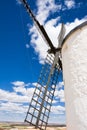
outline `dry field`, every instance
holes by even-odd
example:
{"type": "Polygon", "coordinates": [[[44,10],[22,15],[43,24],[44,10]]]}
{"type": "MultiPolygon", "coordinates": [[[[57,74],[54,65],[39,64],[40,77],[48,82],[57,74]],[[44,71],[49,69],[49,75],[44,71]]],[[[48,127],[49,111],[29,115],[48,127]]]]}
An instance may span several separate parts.
{"type": "MultiPolygon", "coordinates": [[[[18,124],[12,123],[0,123],[0,130],[38,130],[40,129],[36,129],[33,127],[21,124],[16,123],[18,124]]],[[[66,130],[66,128],[64,127],[57,127],[59,126],[54,127],[50,126],[49,128],[48,126],[46,130],[66,130]]]]}

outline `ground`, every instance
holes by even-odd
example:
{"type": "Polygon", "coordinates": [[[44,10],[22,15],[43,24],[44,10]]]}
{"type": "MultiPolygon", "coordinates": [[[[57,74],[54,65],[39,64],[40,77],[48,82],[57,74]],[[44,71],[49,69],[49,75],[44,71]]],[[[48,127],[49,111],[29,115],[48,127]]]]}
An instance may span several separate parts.
{"type": "MultiPolygon", "coordinates": [[[[0,130],[40,130],[38,129],[34,129],[36,128],[20,123],[22,124],[18,123],[0,123],[0,130]]],[[[51,126],[46,128],[48,129],[46,130],[66,130],[66,127],[65,127],[51,126]]]]}

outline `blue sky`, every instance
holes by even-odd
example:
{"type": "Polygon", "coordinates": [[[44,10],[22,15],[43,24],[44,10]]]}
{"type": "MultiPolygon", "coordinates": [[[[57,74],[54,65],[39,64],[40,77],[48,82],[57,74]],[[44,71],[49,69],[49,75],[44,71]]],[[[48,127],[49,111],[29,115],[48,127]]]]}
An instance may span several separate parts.
{"type": "MultiPolygon", "coordinates": [[[[1,0],[0,5],[0,121],[23,121],[25,117],[28,106],[34,90],[34,86],[36,85],[42,65],[47,53],[48,47],[43,40],[39,34],[33,23],[31,19],[24,8],[20,3],[19,0],[11,0],[7,1],[1,0]]],[[[45,28],[54,45],[54,46],[58,46],[58,42],[57,38],[60,30],[61,24],[61,22],[64,22],[66,29],[66,34],[76,26],[83,22],[87,20],[87,1],[85,0],[35,0],[28,0],[29,3],[36,17],[45,28]]],[[[64,94],[63,83],[60,76],[60,79],[56,89],[55,96],[53,103],[52,110],[49,121],[55,123],[55,119],[57,124],[58,123],[65,123],[65,103],[64,94]]]]}

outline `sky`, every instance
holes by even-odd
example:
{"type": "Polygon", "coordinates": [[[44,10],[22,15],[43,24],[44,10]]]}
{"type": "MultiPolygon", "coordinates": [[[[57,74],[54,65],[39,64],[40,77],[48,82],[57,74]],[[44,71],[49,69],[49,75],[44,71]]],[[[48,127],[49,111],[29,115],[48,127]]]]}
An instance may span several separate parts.
{"type": "MultiPolygon", "coordinates": [[[[25,118],[29,103],[33,94],[35,86],[37,82],[40,72],[41,68],[44,63],[44,60],[47,54],[48,47],[37,30],[32,20],[28,14],[19,0],[12,0],[4,1],[6,0],[1,0],[0,5],[0,121],[14,121],[23,122],[25,118]]],[[[59,46],[58,45],[58,35],[60,31],[62,21],[65,24],[66,32],[65,36],[75,27],[80,24],[87,20],[87,1],[85,0],[27,0],[30,6],[38,21],[43,25],[51,40],[55,47],[59,46]]],[[[64,85],[62,75],[61,73],[59,80],[57,84],[55,93],[53,103],[49,120],[49,122],[54,123],[66,123],[65,105],[64,90],[64,85]]]]}

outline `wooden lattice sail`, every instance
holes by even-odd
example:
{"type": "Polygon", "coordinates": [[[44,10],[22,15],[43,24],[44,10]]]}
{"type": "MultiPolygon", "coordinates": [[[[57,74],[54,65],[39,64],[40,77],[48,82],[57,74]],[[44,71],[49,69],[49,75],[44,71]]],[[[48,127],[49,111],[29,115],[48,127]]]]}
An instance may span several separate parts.
{"type": "Polygon", "coordinates": [[[29,108],[26,116],[25,121],[33,125],[37,128],[43,129],[47,129],[46,128],[48,121],[50,110],[51,110],[52,102],[54,95],[55,90],[58,79],[59,71],[59,67],[57,64],[55,67],[53,71],[52,72],[54,57],[54,55],[47,55],[45,62],[45,63],[42,68],[38,82],[33,95],[31,102],[29,106],[29,108]]]}
{"type": "Polygon", "coordinates": [[[65,31],[64,24],[62,24],[61,30],[58,38],[59,42],[59,44],[58,48],[55,48],[47,34],[43,26],[37,21],[30,8],[26,0],[21,0],[28,12],[32,18],[36,26],[39,30],[47,44],[50,48],[50,50],[48,50],[49,53],[47,57],[44,65],[42,69],[41,74],[34,92],[28,111],[26,116],[25,121],[31,124],[35,125],[36,128],[45,129],[46,129],[47,124],[54,94],[55,89],[59,73],[63,66],[63,74],[65,90],[66,109],[67,125],[67,130],[87,130],[87,21],[83,23],[74,29],[63,39],[64,37],[65,31]],[[61,59],[61,54],[62,56],[62,62],[61,59]]]}
{"type": "Polygon", "coordinates": [[[55,90],[58,79],[58,76],[60,72],[62,69],[61,52],[61,47],[63,40],[63,39],[65,32],[64,24],[62,22],[62,24],[59,36],[58,38],[59,44],[57,48],[55,48],[47,34],[44,28],[36,19],[31,10],[29,5],[28,4],[26,0],[21,0],[28,12],[32,18],[35,24],[35,25],[45,41],[50,48],[48,51],[48,54],[46,58],[45,62],[42,68],[40,76],[36,87],[30,104],[29,107],[25,120],[27,122],[35,126],[35,128],[39,128],[45,130],[46,130],[46,128],[48,121],[50,110],[51,110],[52,102],[54,95],[55,90]]]}

